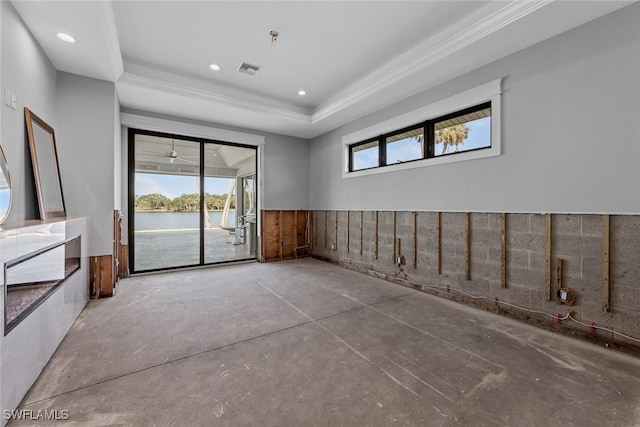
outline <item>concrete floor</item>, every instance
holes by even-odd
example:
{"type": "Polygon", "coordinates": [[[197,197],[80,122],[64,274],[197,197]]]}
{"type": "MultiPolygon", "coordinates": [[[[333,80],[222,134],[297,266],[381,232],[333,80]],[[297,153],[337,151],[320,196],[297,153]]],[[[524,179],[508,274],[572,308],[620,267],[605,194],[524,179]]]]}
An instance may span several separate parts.
{"type": "Polygon", "coordinates": [[[70,418],[66,425],[253,426],[386,426],[390,425],[465,426],[640,426],[640,359],[524,325],[500,316],[447,301],[309,258],[286,262],[236,265],[216,268],[136,277],[121,281],[116,297],[90,302],[22,404],[21,409],[69,410],[70,418]]]}

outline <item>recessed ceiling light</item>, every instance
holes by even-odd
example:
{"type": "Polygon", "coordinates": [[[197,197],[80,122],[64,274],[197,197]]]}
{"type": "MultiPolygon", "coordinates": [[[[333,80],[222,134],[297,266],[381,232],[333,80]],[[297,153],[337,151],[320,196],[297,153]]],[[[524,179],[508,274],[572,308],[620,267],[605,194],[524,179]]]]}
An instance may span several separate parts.
{"type": "Polygon", "coordinates": [[[306,91],[303,90],[299,90],[298,93],[298,95],[302,96],[306,95],[306,91]]]}
{"type": "Polygon", "coordinates": [[[212,63],[210,65],[209,63],[209,68],[214,71],[218,71],[220,70],[220,66],[216,64],[212,63]]]}
{"type": "Polygon", "coordinates": [[[68,43],[74,43],[78,40],[76,38],[68,34],[64,33],[57,33],[57,36],[59,39],[68,43]]]}

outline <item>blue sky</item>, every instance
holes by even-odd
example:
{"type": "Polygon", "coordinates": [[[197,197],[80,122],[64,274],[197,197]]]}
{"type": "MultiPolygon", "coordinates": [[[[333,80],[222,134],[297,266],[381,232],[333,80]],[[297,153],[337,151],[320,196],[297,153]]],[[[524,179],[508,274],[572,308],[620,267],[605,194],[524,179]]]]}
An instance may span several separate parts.
{"type": "MultiPolygon", "coordinates": [[[[491,121],[489,117],[465,123],[469,129],[469,133],[467,139],[459,146],[460,151],[469,150],[482,147],[486,147],[490,143],[491,121]]],[[[388,149],[387,156],[387,164],[392,164],[401,161],[411,160],[422,157],[421,150],[421,145],[415,138],[409,138],[392,143],[393,150],[388,149]]],[[[377,166],[378,164],[378,151],[376,146],[371,148],[359,151],[354,159],[354,170],[377,166]]],[[[442,151],[442,144],[436,144],[435,150],[437,155],[440,155],[442,151]]],[[[448,153],[454,152],[455,147],[449,147],[448,153]]]]}
{"type": "MultiPolygon", "coordinates": [[[[195,176],[174,175],[162,174],[135,173],[135,194],[140,195],[156,193],[162,194],[171,199],[172,199],[184,193],[190,194],[198,192],[198,186],[199,178],[195,176]]],[[[217,194],[221,195],[229,192],[232,178],[221,178],[207,177],[205,180],[205,192],[212,194],[217,194]]]]}

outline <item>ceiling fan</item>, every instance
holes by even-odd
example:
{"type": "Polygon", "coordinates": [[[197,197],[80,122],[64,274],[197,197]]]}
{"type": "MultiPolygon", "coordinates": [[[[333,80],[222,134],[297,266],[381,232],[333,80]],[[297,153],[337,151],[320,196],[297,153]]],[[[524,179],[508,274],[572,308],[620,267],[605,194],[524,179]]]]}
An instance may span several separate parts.
{"type": "Polygon", "coordinates": [[[180,156],[175,148],[175,140],[172,139],[171,151],[164,154],[158,154],[158,153],[146,150],[139,150],[144,153],[150,153],[148,154],[141,154],[145,156],[156,157],[165,157],[169,159],[169,163],[174,164],[175,160],[179,160],[183,162],[192,164],[199,165],[199,163],[188,159],[189,158],[197,158],[200,156],[180,156]]]}

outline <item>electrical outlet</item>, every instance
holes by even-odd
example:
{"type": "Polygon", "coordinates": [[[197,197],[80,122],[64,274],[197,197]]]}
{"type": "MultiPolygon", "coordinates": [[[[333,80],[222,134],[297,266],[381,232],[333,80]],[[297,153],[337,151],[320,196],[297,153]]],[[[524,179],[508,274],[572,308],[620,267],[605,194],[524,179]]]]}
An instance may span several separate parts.
{"type": "Polygon", "coordinates": [[[15,110],[17,106],[17,100],[15,94],[11,94],[11,108],[15,110]]]}
{"type": "Polygon", "coordinates": [[[405,255],[401,255],[397,257],[397,263],[399,266],[404,265],[406,264],[406,260],[404,256],[405,255]]]}
{"type": "Polygon", "coordinates": [[[333,243],[331,245],[331,250],[335,251],[336,249],[336,245],[337,244],[333,243]]]}

